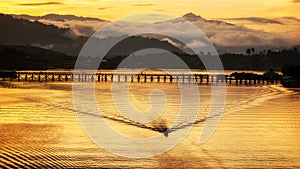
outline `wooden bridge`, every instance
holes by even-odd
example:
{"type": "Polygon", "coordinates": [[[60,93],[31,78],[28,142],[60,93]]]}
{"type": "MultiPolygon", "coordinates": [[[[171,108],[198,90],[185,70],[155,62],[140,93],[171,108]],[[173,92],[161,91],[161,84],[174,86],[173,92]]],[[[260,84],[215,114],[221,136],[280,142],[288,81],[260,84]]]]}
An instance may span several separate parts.
{"type": "Polygon", "coordinates": [[[212,75],[196,73],[193,74],[181,73],[168,74],[164,73],[155,73],[151,74],[147,73],[134,74],[130,73],[112,73],[114,72],[106,73],[84,73],[62,72],[25,72],[21,71],[19,72],[15,72],[16,77],[12,78],[2,78],[2,80],[10,81],[42,82],[126,82],[149,83],[185,83],[208,84],[222,84],[226,83],[228,85],[259,85],[279,83],[280,80],[270,80],[265,78],[261,75],[254,77],[243,78],[239,77],[235,77],[227,75],[220,75],[216,74],[212,75]]]}

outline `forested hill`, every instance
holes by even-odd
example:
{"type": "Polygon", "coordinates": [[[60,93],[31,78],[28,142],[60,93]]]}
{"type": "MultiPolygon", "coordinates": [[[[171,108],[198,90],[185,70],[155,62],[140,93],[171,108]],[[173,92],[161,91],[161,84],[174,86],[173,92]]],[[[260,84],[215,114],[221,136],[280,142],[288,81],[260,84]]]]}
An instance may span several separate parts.
{"type": "Polygon", "coordinates": [[[41,70],[59,68],[72,69],[76,60],[76,57],[69,56],[53,51],[35,47],[25,46],[12,46],[0,45],[0,71],[1,69],[8,70],[41,70]]]}

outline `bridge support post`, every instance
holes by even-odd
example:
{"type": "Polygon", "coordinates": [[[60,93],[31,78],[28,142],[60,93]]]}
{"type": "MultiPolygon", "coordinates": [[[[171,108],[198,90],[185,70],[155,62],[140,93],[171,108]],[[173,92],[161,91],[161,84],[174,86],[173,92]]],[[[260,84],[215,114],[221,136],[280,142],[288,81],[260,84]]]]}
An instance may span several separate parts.
{"type": "Polygon", "coordinates": [[[45,82],[49,81],[48,80],[48,75],[49,74],[45,73],[45,82]]]}

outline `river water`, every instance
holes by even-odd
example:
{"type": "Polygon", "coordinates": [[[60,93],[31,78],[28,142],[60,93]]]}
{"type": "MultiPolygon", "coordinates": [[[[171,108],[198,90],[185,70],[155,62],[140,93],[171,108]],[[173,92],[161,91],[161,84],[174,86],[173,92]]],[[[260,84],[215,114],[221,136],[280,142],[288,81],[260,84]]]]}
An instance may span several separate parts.
{"type": "MultiPolygon", "coordinates": [[[[131,158],[119,156],[109,152],[95,144],[88,136],[82,128],[75,112],[72,96],[72,83],[19,83],[15,82],[16,89],[6,88],[0,88],[0,166],[5,167],[77,167],[118,168],[300,168],[300,91],[296,89],[285,89],[279,85],[257,86],[227,86],[226,95],[226,102],[223,116],[218,127],[210,139],[203,144],[198,143],[205,121],[194,124],[191,130],[183,140],[170,150],[149,158],[131,158]]],[[[163,134],[152,130],[157,122],[172,128],[172,121],[177,118],[181,103],[181,96],[177,84],[159,83],[134,83],[130,84],[129,99],[132,107],[140,111],[147,111],[152,106],[160,105],[161,95],[151,95],[159,101],[150,102],[149,93],[156,89],[163,91],[167,103],[159,118],[151,124],[146,124],[150,129],[139,125],[122,118],[112,99],[111,83],[95,83],[96,99],[107,123],[118,132],[129,137],[146,138],[163,134]]],[[[211,93],[210,86],[202,85],[197,87],[201,93],[198,120],[206,116],[211,105],[211,93]]],[[[146,151],[150,151],[156,147],[147,147],[146,143],[141,149],[146,151]]],[[[123,142],[111,141],[112,145],[118,147],[123,142]]],[[[122,91],[123,83],[116,83],[116,88],[122,91]]],[[[126,109],[127,104],[121,105],[121,109],[126,109]]],[[[164,137],[169,140],[172,137],[164,137]]]]}

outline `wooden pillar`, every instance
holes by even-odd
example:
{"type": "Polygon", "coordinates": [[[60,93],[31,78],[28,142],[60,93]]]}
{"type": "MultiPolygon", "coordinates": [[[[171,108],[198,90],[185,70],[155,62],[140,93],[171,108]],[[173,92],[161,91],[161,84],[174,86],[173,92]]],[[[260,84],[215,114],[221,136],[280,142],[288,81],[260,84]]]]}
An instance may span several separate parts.
{"type": "Polygon", "coordinates": [[[100,81],[100,74],[97,74],[97,79],[99,83],[100,81]]]}
{"type": "Polygon", "coordinates": [[[125,82],[127,82],[127,74],[125,74],[124,79],[125,77],[125,82]]]}
{"type": "Polygon", "coordinates": [[[17,76],[19,82],[20,80],[20,74],[18,72],[17,76]]]}
{"type": "Polygon", "coordinates": [[[170,75],[170,80],[171,84],[173,81],[173,77],[174,76],[170,75]]]}
{"type": "Polygon", "coordinates": [[[137,82],[140,82],[140,75],[138,73],[137,78],[137,82]]]}
{"type": "Polygon", "coordinates": [[[118,82],[120,82],[120,78],[121,80],[120,75],[120,74],[118,74],[118,82]]]}
{"type": "Polygon", "coordinates": [[[165,74],[164,77],[164,83],[166,83],[166,79],[167,79],[165,74]]]}
{"type": "Polygon", "coordinates": [[[147,75],[145,73],[144,78],[144,82],[147,82],[147,75]]]}
{"type": "Polygon", "coordinates": [[[222,85],[225,81],[225,84],[227,84],[227,76],[225,75],[226,76],[221,75],[220,77],[222,85]]]}
{"type": "Polygon", "coordinates": [[[53,72],[52,74],[52,82],[54,82],[55,78],[55,74],[53,72]]]}
{"type": "Polygon", "coordinates": [[[114,81],[113,77],[114,78],[113,74],[111,74],[111,81],[112,83],[114,81]]]}
{"type": "Polygon", "coordinates": [[[48,80],[48,73],[45,73],[45,82],[49,81],[48,80]]]}
{"type": "Polygon", "coordinates": [[[153,82],[153,75],[150,76],[150,81],[153,82]]]}
{"type": "Polygon", "coordinates": [[[91,82],[94,82],[94,74],[92,74],[91,77],[91,82]]]}
{"type": "Polygon", "coordinates": [[[41,73],[39,73],[38,76],[38,82],[41,82],[41,73]]]}
{"type": "Polygon", "coordinates": [[[210,83],[209,82],[209,75],[206,75],[206,84],[210,83]]]}
{"type": "Polygon", "coordinates": [[[32,72],[31,76],[31,80],[34,81],[34,74],[32,72]]]}
{"type": "Polygon", "coordinates": [[[200,84],[204,83],[203,82],[203,75],[200,75],[200,84]]]}

